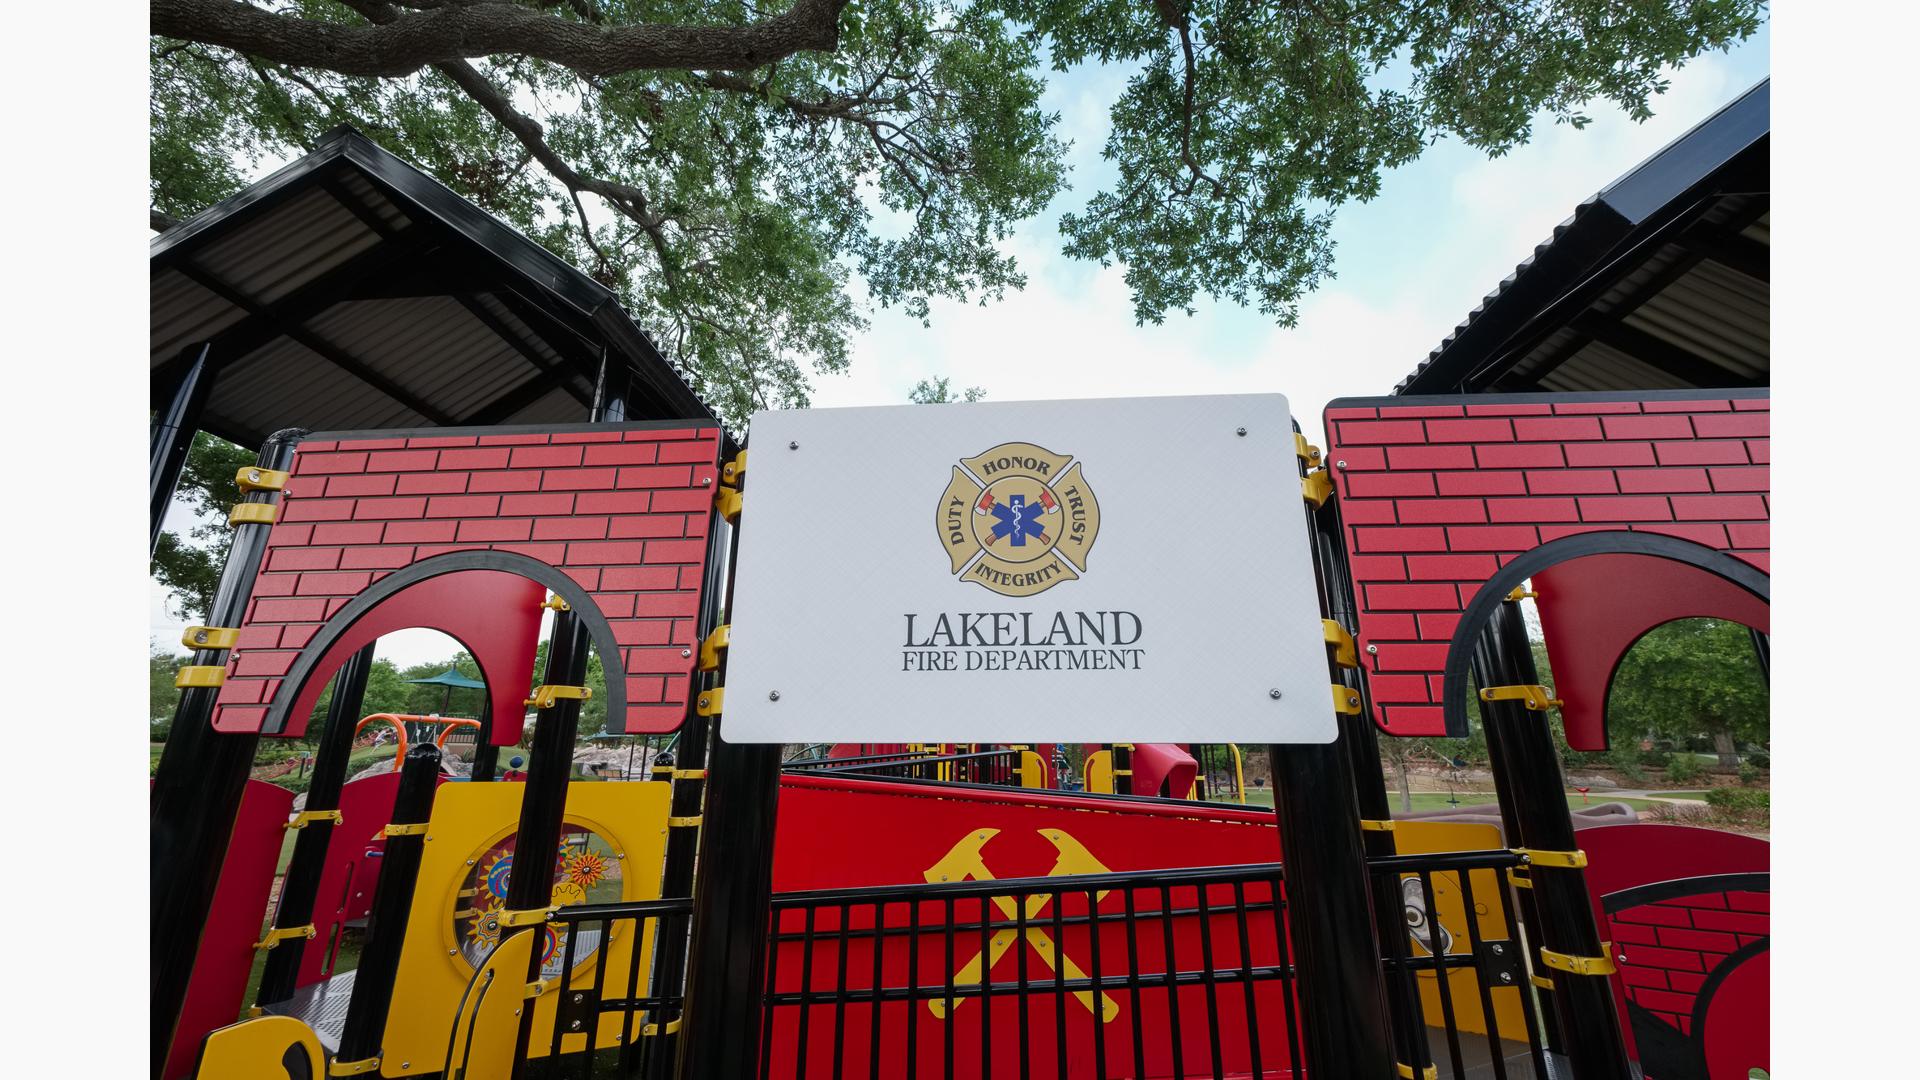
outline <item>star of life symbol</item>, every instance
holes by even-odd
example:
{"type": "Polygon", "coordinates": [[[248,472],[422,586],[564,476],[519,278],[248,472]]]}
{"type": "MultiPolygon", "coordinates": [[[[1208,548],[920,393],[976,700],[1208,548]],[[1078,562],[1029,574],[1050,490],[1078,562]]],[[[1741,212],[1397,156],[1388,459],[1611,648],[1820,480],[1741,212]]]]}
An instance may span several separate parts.
{"type": "MultiPolygon", "coordinates": [[[[1038,923],[1055,897],[1048,895],[1028,895],[1023,906],[1010,895],[988,898],[1004,919],[1015,924],[996,931],[985,948],[977,951],[953,976],[952,986],[979,986],[991,980],[993,972],[1021,935],[1019,923],[1024,921],[1026,943],[1051,972],[1064,970],[1066,979],[1089,979],[1085,971],[1059,948],[1049,933],[1038,923]]],[[[973,831],[924,873],[928,883],[996,879],[982,857],[983,848],[1000,830],[988,828],[973,831]]],[[[1078,841],[1059,829],[1037,830],[1060,854],[1047,877],[1111,872],[1078,841]]],[[[1072,995],[1090,1012],[1097,1012],[1103,1024],[1113,1022],[1119,1011],[1118,1002],[1102,991],[1097,1011],[1090,991],[1080,991],[1072,995]]],[[[938,998],[926,1002],[934,1017],[946,1019],[950,1010],[948,999],[938,998]]],[[[1095,893],[1095,906],[1109,894],[1104,890],[1095,893]]],[[[965,999],[955,999],[950,1003],[954,1010],[965,1004],[965,999]]]]}
{"type": "Polygon", "coordinates": [[[950,557],[950,572],[1004,596],[1030,596],[1082,575],[1101,520],[1098,504],[1083,475],[1081,463],[1032,443],[1012,442],[996,446],[955,466],[936,513],[936,526],[950,557]]]}

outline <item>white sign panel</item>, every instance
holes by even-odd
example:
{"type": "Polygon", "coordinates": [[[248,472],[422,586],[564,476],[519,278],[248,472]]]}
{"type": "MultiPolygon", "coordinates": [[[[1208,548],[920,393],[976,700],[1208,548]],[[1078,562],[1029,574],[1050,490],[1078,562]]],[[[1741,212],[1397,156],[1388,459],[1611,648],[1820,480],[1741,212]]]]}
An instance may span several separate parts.
{"type": "Polygon", "coordinates": [[[1288,404],[1280,394],[796,410],[755,414],[740,530],[722,733],[732,742],[1329,742],[1336,736],[1329,677],[1288,404]]]}

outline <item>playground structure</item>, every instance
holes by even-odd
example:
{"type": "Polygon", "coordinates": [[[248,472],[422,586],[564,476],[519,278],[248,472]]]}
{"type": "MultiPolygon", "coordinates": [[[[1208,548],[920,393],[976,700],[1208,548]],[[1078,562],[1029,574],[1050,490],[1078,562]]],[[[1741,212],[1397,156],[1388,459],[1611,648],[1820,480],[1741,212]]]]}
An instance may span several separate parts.
{"type": "MultiPolygon", "coordinates": [[[[1550,377],[1598,379],[1607,336],[1511,338],[1485,368],[1448,351],[1512,315],[1491,303],[1416,376],[1452,385],[1330,405],[1324,452],[1300,440],[1302,506],[1315,544],[1339,742],[1269,748],[1274,808],[1247,806],[1241,748],[1118,743],[1082,747],[1071,784],[1048,744],[840,744],[783,764],[778,748],[727,744],[722,732],[732,531],[752,524],[746,456],[598,286],[351,133],[338,133],[312,155],[157,242],[155,505],[162,508],[195,427],[258,446],[211,620],[184,639],[196,652],[154,790],[154,1076],[522,1075],[528,1061],[629,1076],[1545,1076],[1551,1061],[1577,1078],[1743,1076],[1766,1056],[1767,855],[1764,841],[1569,813],[1542,714],[1559,708],[1575,749],[1605,746],[1605,686],[1630,642],[1661,621],[1711,614],[1767,631],[1766,391],[1679,377],[1569,392],[1550,377]],[[444,784],[436,745],[403,740],[395,773],[344,783],[374,643],[409,625],[443,629],[475,656],[488,691],[470,783],[444,784]],[[1464,733],[1471,674],[1499,788],[1497,822],[1393,820],[1378,765],[1378,737],[1464,733]],[[568,782],[589,648],[607,672],[609,732],[679,735],[674,759],[640,782],[568,782]],[[458,357],[490,399],[384,373],[363,305],[491,333],[458,357]],[[297,736],[332,681],[306,808],[245,774],[258,738],[297,736]],[[297,263],[312,251],[265,244],[297,225],[342,241],[271,298],[239,285],[243,249],[297,263]],[[294,398],[263,373],[223,369],[281,348],[331,362],[294,398]],[[525,783],[497,781],[497,747],[517,744],[528,709],[537,716],[525,783]],[[1535,601],[1560,681],[1540,687],[1522,621],[1535,601]],[[349,925],[366,920],[357,967],[336,970],[349,925]],[[289,829],[297,839],[273,904],[274,858],[289,829]],[[1654,584],[1628,597],[1604,584],[1625,574],[1654,584]],[[543,620],[550,620],[546,670],[532,671],[543,620]],[[447,280],[449,298],[401,284],[447,280]]],[[[1709,121],[1713,146],[1761,125],[1697,176],[1659,157],[1590,204],[1569,230],[1619,232],[1601,251],[1661,259],[1669,285],[1699,267],[1667,249],[1763,221],[1765,86],[1709,121]]],[[[1538,313],[1536,272],[1587,280],[1568,250],[1543,254],[1506,294],[1538,313]]],[[[1633,263],[1593,302],[1617,312],[1647,280],[1633,263]]]]}

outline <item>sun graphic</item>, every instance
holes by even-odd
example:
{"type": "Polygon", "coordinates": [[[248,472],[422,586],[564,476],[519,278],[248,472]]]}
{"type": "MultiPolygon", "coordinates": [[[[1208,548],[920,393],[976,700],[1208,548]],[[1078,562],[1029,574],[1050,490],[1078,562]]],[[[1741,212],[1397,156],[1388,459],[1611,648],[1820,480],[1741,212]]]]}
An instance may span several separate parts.
{"type": "Polygon", "coordinates": [[[494,855],[482,868],[479,884],[483,894],[497,901],[504,901],[507,895],[512,861],[512,852],[494,855]]]}
{"type": "Polygon", "coordinates": [[[566,862],[564,871],[568,880],[582,889],[589,889],[605,878],[608,872],[609,866],[607,859],[598,853],[583,850],[570,857],[566,862]]]}
{"type": "Polygon", "coordinates": [[[504,912],[504,904],[497,899],[488,904],[486,908],[474,917],[468,930],[468,937],[471,943],[483,951],[492,949],[500,941],[501,927],[501,919],[504,912]]]}

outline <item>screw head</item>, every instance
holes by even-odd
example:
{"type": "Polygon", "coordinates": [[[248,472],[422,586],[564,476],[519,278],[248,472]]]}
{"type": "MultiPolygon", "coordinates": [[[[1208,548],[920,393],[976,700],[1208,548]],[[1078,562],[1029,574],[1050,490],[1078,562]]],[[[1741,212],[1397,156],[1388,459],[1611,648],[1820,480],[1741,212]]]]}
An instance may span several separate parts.
{"type": "Polygon", "coordinates": [[[697,705],[703,708],[707,706],[709,702],[709,697],[703,696],[698,699],[697,705]]]}
{"type": "Polygon", "coordinates": [[[570,1022],[570,1029],[578,1031],[582,1025],[580,1020],[576,1019],[570,1022]]]}
{"type": "Polygon", "coordinates": [[[1273,700],[1280,700],[1283,696],[1281,690],[1277,688],[1269,689],[1269,697],[1273,700]]]}
{"type": "Polygon", "coordinates": [[[691,657],[691,650],[687,648],[683,648],[680,652],[680,655],[684,658],[691,657]]]}
{"type": "Polygon", "coordinates": [[[712,476],[703,476],[701,482],[703,486],[710,486],[712,483],[712,476]]]}
{"type": "Polygon", "coordinates": [[[1368,644],[1365,649],[1366,652],[1371,655],[1377,655],[1378,651],[1378,646],[1374,644],[1368,644]]]}
{"type": "Polygon", "coordinates": [[[1236,435],[1242,437],[1246,436],[1248,430],[1244,427],[1238,427],[1236,430],[1236,435]]]}
{"type": "Polygon", "coordinates": [[[800,447],[797,441],[790,441],[788,445],[789,450],[796,450],[800,447]]]}
{"type": "Polygon", "coordinates": [[[1490,945],[1490,952],[1494,955],[1503,955],[1503,947],[1499,944],[1495,943],[1490,945]]]}
{"type": "Polygon", "coordinates": [[[252,470],[249,470],[248,479],[251,482],[258,482],[261,478],[261,473],[256,469],[252,470]]]}
{"type": "Polygon", "coordinates": [[[1335,463],[1336,468],[1345,469],[1348,463],[1344,460],[1337,460],[1335,463]]]}
{"type": "Polygon", "coordinates": [[[776,702],[780,700],[781,696],[780,691],[774,690],[769,692],[768,697],[768,701],[776,702]]]}
{"type": "Polygon", "coordinates": [[[1511,983],[1513,980],[1513,975],[1509,972],[1502,972],[1500,977],[1503,983],[1511,983]]]}
{"type": "Polygon", "coordinates": [[[584,1002],[584,994],[576,992],[573,996],[573,1002],[577,1004],[584,1002]]]}

